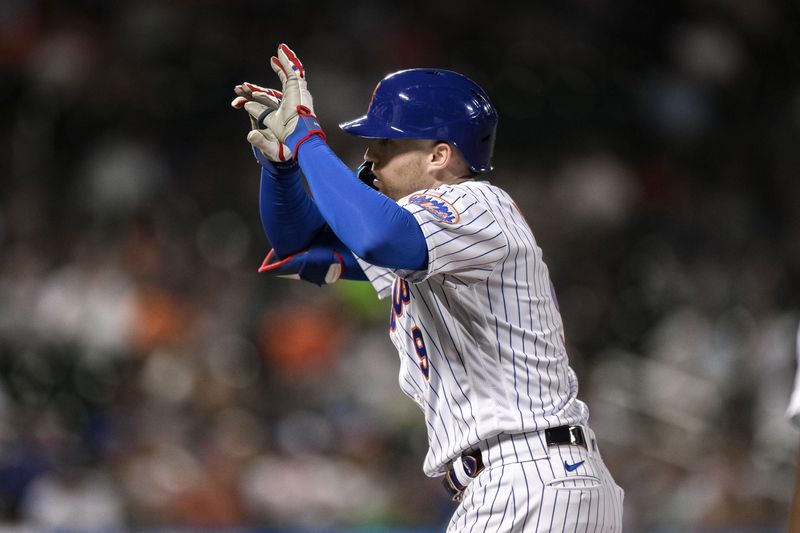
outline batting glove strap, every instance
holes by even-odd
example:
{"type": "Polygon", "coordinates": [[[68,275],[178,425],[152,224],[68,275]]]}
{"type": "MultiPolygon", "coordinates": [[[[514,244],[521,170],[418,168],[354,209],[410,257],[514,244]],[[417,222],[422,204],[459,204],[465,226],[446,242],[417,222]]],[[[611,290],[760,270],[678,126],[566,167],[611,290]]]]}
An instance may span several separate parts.
{"type": "Polygon", "coordinates": [[[279,261],[273,250],[270,251],[259,269],[259,273],[269,273],[281,277],[304,280],[320,286],[334,283],[341,277],[344,265],[343,257],[335,250],[329,247],[314,247],[289,256],[279,261]]]}
{"type": "Polygon", "coordinates": [[[324,141],[326,141],[326,135],[322,130],[318,120],[306,106],[300,105],[296,107],[298,112],[297,123],[292,133],[286,138],[284,142],[292,151],[293,159],[297,161],[298,149],[303,143],[314,136],[318,136],[324,141]]]}
{"type": "Polygon", "coordinates": [[[293,173],[297,170],[298,166],[296,159],[291,159],[287,161],[283,161],[279,162],[268,159],[263,152],[253,145],[252,149],[254,156],[262,168],[263,168],[273,175],[278,176],[287,175],[293,173]]]}
{"type": "Polygon", "coordinates": [[[460,456],[453,460],[448,469],[442,482],[443,486],[454,501],[460,501],[464,491],[469,484],[476,477],[485,469],[480,450],[474,450],[469,452],[465,452],[460,456]]]}

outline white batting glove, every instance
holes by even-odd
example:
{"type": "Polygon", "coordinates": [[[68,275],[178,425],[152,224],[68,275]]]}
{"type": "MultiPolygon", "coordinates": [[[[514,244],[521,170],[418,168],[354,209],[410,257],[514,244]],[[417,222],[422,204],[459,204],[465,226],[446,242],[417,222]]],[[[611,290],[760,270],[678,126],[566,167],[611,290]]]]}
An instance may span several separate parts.
{"type": "Polygon", "coordinates": [[[281,80],[283,87],[283,96],[278,107],[274,112],[270,112],[267,104],[254,101],[245,102],[244,107],[252,117],[256,117],[256,123],[266,125],[280,142],[287,146],[291,151],[292,157],[296,158],[298,147],[306,140],[315,135],[326,139],[313,112],[313,100],[307,88],[304,67],[294,52],[286,44],[281,44],[278,48],[277,57],[271,57],[271,66],[281,80]]]}
{"type": "MultiPolygon", "coordinates": [[[[259,124],[259,116],[275,110],[279,107],[282,92],[276,90],[259,86],[248,82],[244,82],[234,88],[236,96],[230,104],[236,109],[242,109],[248,101],[259,105],[258,115],[254,116],[248,111],[252,130],[248,133],[247,140],[260,154],[254,151],[257,159],[263,164],[259,155],[263,156],[268,162],[279,163],[286,162],[290,157],[291,153],[287,147],[278,141],[274,134],[266,128],[263,124],[259,124]]],[[[251,110],[255,112],[254,106],[251,110]]]]}

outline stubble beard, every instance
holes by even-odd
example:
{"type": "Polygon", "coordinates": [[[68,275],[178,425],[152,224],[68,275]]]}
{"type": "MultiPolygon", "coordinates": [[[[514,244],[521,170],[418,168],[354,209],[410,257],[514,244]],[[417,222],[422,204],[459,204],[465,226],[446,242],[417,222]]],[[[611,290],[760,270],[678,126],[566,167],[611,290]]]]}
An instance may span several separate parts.
{"type": "Polygon", "coordinates": [[[397,186],[391,186],[387,188],[385,194],[394,200],[397,201],[412,193],[422,189],[429,188],[431,184],[429,178],[425,175],[423,166],[418,159],[413,159],[402,164],[397,170],[398,182],[397,186]]]}

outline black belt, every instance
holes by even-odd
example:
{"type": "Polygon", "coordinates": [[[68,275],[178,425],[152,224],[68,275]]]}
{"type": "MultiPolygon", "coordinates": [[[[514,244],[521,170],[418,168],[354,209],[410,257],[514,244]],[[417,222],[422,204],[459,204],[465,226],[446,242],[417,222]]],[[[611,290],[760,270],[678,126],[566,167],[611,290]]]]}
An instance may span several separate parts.
{"type": "MultiPolygon", "coordinates": [[[[561,426],[544,430],[546,446],[569,445],[581,446],[588,449],[586,437],[581,426],[561,426]]],[[[460,464],[468,478],[475,478],[485,469],[480,448],[462,452],[460,464]]],[[[442,481],[443,486],[454,501],[459,501],[466,487],[459,479],[452,463],[442,481]]]]}
{"type": "Polygon", "coordinates": [[[561,426],[559,427],[545,429],[545,439],[548,446],[565,445],[573,445],[582,446],[588,450],[586,438],[582,427],[578,426],[561,426]]]}

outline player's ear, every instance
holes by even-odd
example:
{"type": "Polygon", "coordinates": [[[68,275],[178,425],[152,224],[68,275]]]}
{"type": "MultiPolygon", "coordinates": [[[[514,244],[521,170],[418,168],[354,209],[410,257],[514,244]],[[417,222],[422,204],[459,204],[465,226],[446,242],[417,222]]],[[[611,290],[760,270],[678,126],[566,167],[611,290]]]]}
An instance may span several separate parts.
{"type": "Polygon", "coordinates": [[[443,169],[449,164],[453,156],[453,149],[448,143],[436,140],[429,154],[429,164],[438,169],[443,169]]]}
{"type": "Polygon", "coordinates": [[[436,141],[431,150],[429,157],[429,164],[431,169],[435,171],[445,171],[443,176],[452,175],[458,177],[462,177],[473,174],[466,161],[458,150],[452,145],[443,141],[436,141]]]}

